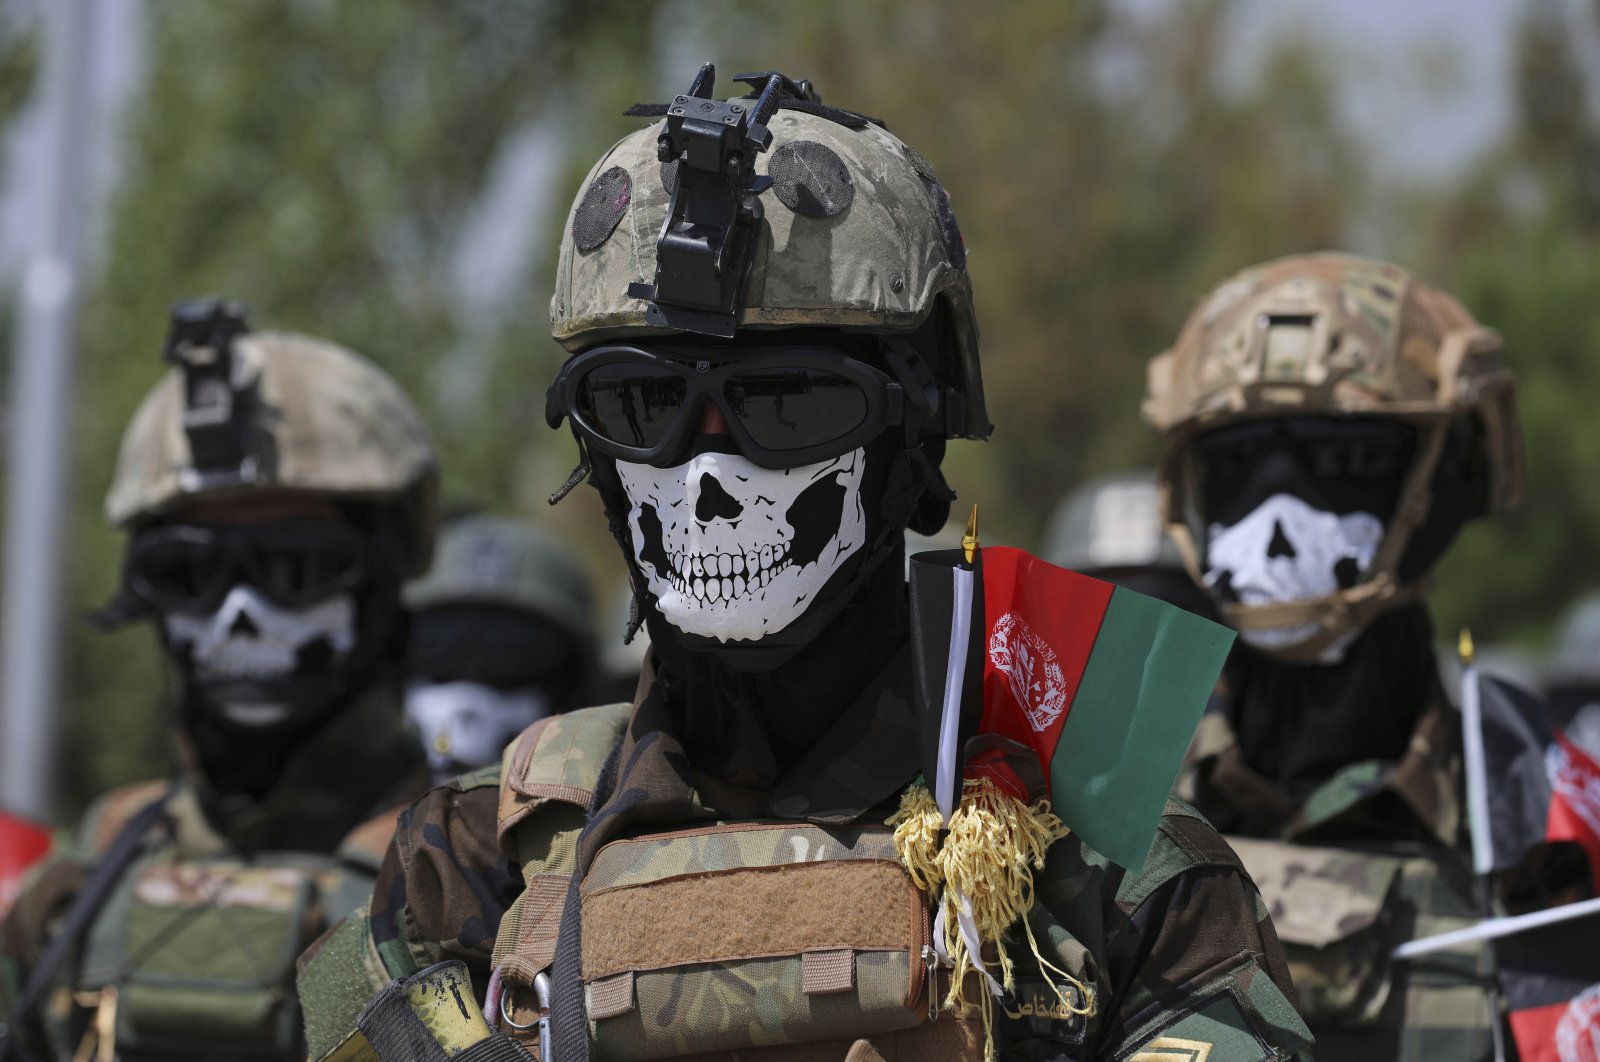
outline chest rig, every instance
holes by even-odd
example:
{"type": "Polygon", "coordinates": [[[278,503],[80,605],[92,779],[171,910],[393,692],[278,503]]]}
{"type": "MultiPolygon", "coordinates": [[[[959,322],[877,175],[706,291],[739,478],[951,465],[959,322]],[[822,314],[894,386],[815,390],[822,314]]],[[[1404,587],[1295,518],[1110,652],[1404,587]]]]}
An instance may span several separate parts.
{"type": "MultiPolygon", "coordinates": [[[[947,986],[933,959],[930,906],[899,863],[889,828],[873,824],[833,828],[786,820],[709,822],[612,841],[600,849],[579,882],[583,979],[592,1056],[598,1060],[696,1059],[721,1062],[839,1062],[846,1059],[983,1059],[983,1024],[936,1010],[947,986]]],[[[542,720],[509,751],[500,796],[500,840],[522,866],[525,890],[501,922],[494,958],[496,989],[491,989],[491,1016],[538,1055],[539,988],[554,959],[565,899],[576,865],[575,844],[606,758],[622,734],[631,707],[615,705],[542,720]]]]}
{"type": "MultiPolygon", "coordinates": [[[[358,826],[336,853],[267,852],[245,858],[218,843],[195,848],[156,831],[119,878],[84,937],[81,957],[68,980],[65,1029],[79,1057],[114,1059],[302,1058],[305,1051],[294,981],[296,956],[322,932],[369,897],[382,851],[381,838],[394,827],[391,813],[358,826]]],[[[174,802],[174,818],[186,816],[183,792],[174,802]]]]}

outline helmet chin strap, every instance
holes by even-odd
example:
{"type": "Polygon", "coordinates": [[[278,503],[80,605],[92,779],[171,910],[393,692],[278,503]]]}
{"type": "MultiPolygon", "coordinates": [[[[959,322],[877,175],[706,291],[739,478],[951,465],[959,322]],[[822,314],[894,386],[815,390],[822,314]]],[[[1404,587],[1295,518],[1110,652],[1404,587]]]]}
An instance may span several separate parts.
{"type": "MultiPolygon", "coordinates": [[[[1403,585],[1397,568],[1412,535],[1426,518],[1431,500],[1430,488],[1449,429],[1448,418],[1438,418],[1425,426],[1422,443],[1409,471],[1397,505],[1365,578],[1354,587],[1312,599],[1257,604],[1219,603],[1222,615],[1239,632],[1265,631],[1315,624],[1318,630],[1302,642],[1269,648],[1252,646],[1257,651],[1291,663],[1321,664],[1325,653],[1364,628],[1383,612],[1424,598],[1431,587],[1431,578],[1425,576],[1403,585]]],[[[1187,523],[1171,520],[1171,515],[1184,500],[1165,495],[1162,502],[1169,516],[1167,529],[1196,585],[1204,586],[1201,552],[1187,523]]]]}

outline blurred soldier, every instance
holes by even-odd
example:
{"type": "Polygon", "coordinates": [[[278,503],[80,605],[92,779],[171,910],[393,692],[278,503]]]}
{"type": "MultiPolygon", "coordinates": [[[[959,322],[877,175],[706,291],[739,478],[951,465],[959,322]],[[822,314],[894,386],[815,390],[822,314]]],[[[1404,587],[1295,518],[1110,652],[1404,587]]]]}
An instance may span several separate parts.
{"type": "Polygon", "coordinates": [[[1145,413],[1168,441],[1159,477],[1172,535],[1195,579],[1242,635],[1193,746],[1189,796],[1224,832],[1261,840],[1235,843],[1273,909],[1320,1058],[1484,1058],[1491,1049],[1490,965],[1483,949],[1450,954],[1442,965],[1395,967],[1385,957],[1396,942],[1471,923],[1480,912],[1462,842],[1459,718],[1441,684],[1424,596],[1430,571],[1466,520],[1508,509],[1520,493],[1521,459],[1513,391],[1497,334],[1480,326],[1456,300],[1391,265],[1337,253],[1287,257],[1245,271],[1218,286],[1191,314],[1172,349],[1151,362],[1145,413]]]}
{"type": "Polygon", "coordinates": [[[1045,537],[1044,559],[1059,566],[1087,574],[1169,602],[1206,617],[1216,619],[1212,603],[1189,576],[1178,551],[1165,532],[1156,477],[1148,471],[1103,475],[1080,485],[1060,502],[1051,518],[1045,537]]]}
{"type": "Polygon", "coordinates": [[[540,718],[578,706],[577,696],[592,683],[596,669],[592,595],[586,571],[565,545],[543,530],[516,519],[479,515],[445,524],[432,567],[426,576],[408,585],[404,597],[412,616],[407,656],[406,716],[422,739],[436,783],[462,772],[498,761],[504,747],[517,733],[540,718]]]}
{"type": "MultiPolygon", "coordinates": [[[[500,783],[478,778],[433,791],[403,816],[366,920],[351,919],[305,958],[301,982],[313,1055],[423,1032],[413,1010],[441,959],[463,959],[488,1014],[548,1061],[603,1057],[774,1060],[983,1059],[984,1023],[936,1009],[942,994],[926,896],[898,864],[886,821],[919,771],[902,548],[905,531],[940,528],[952,496],[939,470],[947,439],[988,436],[966,253],[946,196],[925,160],[871,120],[821,104],[805,83],[752,74],[756,93],[724,102],[712,97],[709,65],[690,94],[651,112],[668,118],[619,141],[593,169],[565,227],[553,303],[553,334],[571,353],[549,394],[549,423],[570,422],[592,478],[639,593],[652,648],[638,704],[583,710],[536,724],[519,738],[500,783]],[[379,995],[366,1011],[340,979],[359,969],[379,995]]],[[[1126,873],[1070,836],[1050,847],[1027,923],[1059,971],[1019,958],[1017,992],[995,1028],[1005,1058],[1122,1058],[1163,1045],[1236,1059],[1288,1058],[1305,1044],[1272,928],[1239,864],[1204,820],[1173,803],[1143,874],[1126,873]]],[[[444,998],[465,998],[461,972],[444,998]]]]}
{"type": "Polygon", "coordinates": [[[424,424],[395,383],[368,361],[340,347],[297,334],[248,331],[239,305],[204,301],[176,306],[166,356],[175,365],[143,401],[125,435],[106,507],[110,521],[129,535],[120,593],[105,612],[107,622],[150,621],[173,668],[178,778],[115,790],[92,807],[70,847],[54,855],[20,897],[0,935],[0,1009],[30,1055],[54,1058],[303,1058],[293,979],[296,952],[368,894],[399,803],[426,786],[425,760],[401,717],[400,660],[405,639],[402,582],[426,569],[435,533],[436,462],[424,424]]]}

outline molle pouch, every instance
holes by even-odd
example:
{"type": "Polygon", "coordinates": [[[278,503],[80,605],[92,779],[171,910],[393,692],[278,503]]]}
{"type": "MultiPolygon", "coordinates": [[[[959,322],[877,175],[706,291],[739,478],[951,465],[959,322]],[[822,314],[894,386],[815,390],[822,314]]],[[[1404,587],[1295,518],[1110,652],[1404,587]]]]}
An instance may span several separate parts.
{"type": "Polygon", "coordinates": [[[299,1048],[299,1015],[294,996],[294,962],[312,930],[314,880],[301,869],[282,866],[255,866],[221,858],[206,861],[148,864],[138,870],[125,918],[116,1017],[118,1052],[158,1058],[213,1053],[239,1057],[283,1057],[299,1048]]]}
{"type": "Polygon", "coordinates": [[[929,1022],[929,988],[924,953],[930,942],[930,914],[924,897],[900,866],[887,828],[828,829],[797,823],[734,823],[615,841],[601,848],[581,886],[582,964],[595,1059],[615,1062],[739,1051],[762,1047],[876,1037],[929,1022]]]}
{"type": "Polygon", "coordinates": [[[1394,900],[1402,866],[1400,859],[1347,850],[1227,838],[1254,880],[1270,913],[1287,958],[1303,1017],[1312,1026],[1354,1028],[1376,1025],[1393,988],[1394,972],[1389,953],[1395,943],[1394,900]]]}

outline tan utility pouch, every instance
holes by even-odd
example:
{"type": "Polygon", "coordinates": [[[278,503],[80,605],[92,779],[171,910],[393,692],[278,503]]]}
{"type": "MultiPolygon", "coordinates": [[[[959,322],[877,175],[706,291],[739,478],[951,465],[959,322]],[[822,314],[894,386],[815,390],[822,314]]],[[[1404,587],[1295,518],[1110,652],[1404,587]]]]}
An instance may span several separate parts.
{"type": "Polygon", "coordinates": [[[913,1027],[928,1020],[927,981],[923,956],[931,937],[928,906],[897,860],[890,831],[880,827],[825,829],[807,824],[742,822],[615,841],[602,848],[582,883],[582,966],[596,1059],[639,1060],[765,1046],[862,1037],[913,1027]]]}
{"type": "Polygon", "coordinates": [[[227,858],[201,862],[155,863],[140,867],[132,882],[116,956],[118,999],[116,1022],[118,1048],[157,1056],[209,1049],[221,1054],[285,1053],[299,1043],[299,1016],[293,993],[295,959],[307,939],[313,892],[312,878],[298,868],[247,865],[227,858]]]}
{"type": "Polygon", "coordinates": [[[1353,1028],[1376,1024],[1392,988],[1392,903],[1403,863],[1398,859],[1351,851],[1229,837],[1229,841],[1254,879],[1267,906],[1290,966],[1302,1016],[1310,1025],[1353,1028]]]}

